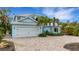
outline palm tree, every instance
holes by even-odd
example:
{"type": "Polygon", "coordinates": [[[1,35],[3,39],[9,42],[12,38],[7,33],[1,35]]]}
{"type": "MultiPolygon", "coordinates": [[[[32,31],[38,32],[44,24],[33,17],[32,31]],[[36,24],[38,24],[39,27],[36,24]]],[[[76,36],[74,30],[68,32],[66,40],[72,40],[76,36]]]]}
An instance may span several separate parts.
{"type": "Polygon", "coordinates": [[[46,16],[45,15],[44,20],[43,22],[46,27],[49,22],[50,24],[50,19],[46,16]]]}
{"type": "Polygon", "coordinates": [[[38,21],[37,25],[42,25],[43,26],[43,30],[42,30],[44,33],[44,27],[47,26],[48,23],[51,23],[51,19],[50,19],[46,16],[41,16],[36,18],[38,19],[37,23],[38,21]]]}
{"type": "Polygon", "coordinates": [[[56,22],[59,26],[59,20],[60,19],[56,18],[56,22]]]}
{"type": "Polygon", "coordinates": [[[55,26],[55,23],[59,24],[59,19],[55,17],[53,19],[53,26],[55,26]]]}
{"type": "Polygon", "coordinates": [[[0,17],[2,25],[3,26],[5,30],[5,34],[6,34],[8,25],[8,20],[9,18],[7,14],[9,14],[7,13],[11,11],[7,9],[3,9],[1,10],[0,11],[0,17]]]}
{"type": "Polygon", "coordinates": [[[37,25],[44,25],[44,22],[43,24],[44,20],[44,17],[42,16],[38,17],[37,18],[37,25]]]}
{"type": "Polygon", "coordinates": [[[54,16],[53,21],[53,26],[55,26],[56,18],[54,16]]]}
{"type": "Polygon", "coordinates": [[[52,22],[53,24],[53,20],[49,18],[48,22],[49,24],[50,26],[52,22]]]}
{"type": "Polygon", "coordinates": [[[37,18],[38,20],[38,21],[37,25],[41,25],[46,26],[49,21],[49,18],[46,16],[41,16],[37,18]]]}

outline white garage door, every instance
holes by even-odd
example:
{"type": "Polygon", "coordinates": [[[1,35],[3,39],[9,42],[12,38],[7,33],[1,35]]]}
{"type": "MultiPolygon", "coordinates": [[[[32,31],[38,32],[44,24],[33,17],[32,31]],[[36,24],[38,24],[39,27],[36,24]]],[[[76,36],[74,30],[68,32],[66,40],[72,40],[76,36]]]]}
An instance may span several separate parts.
{"type": "Polygon", "coordinates": [[[19,26],[21,27],[16,27],[16,37],[25,37],[38,36],[41,32],[41,28],[38,26],[25,26],[27,27],[19,26]]]}

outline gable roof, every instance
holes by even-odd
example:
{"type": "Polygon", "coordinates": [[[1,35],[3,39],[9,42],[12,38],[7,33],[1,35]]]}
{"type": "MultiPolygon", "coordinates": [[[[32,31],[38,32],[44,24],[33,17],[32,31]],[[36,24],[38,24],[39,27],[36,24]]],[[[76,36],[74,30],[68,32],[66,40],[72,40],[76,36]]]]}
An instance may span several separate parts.
{"type": "Polygon", "coordinates": [[[34,14],[24,14],[22,15],[17,15],[15,16],[13,22],[12,20],[12,24],[16,24],[14,23],[19,24],[31,24],[29,23],[33,24],[36,23],[37,25],[36,17],[38,16],[34,14]]]}
{"type": "MultiPolygon", "coordinates": [[[[17,20],[17,22],[24,22],[24,23],[29,21],[34,22],[36,22],[35,18],[33,18],[29,16],[30,17],[25,17],[17,20]],[[29,20],[28,21],[28,19],[29,19],[29,20]]],[[[22,17],[21,15],[20,17],[22,17]]]]}

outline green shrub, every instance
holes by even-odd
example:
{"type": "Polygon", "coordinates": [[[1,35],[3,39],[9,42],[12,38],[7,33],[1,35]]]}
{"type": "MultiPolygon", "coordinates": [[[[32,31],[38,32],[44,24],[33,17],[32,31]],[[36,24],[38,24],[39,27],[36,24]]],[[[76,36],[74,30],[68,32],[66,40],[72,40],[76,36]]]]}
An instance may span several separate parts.
{"type": "Polygon", "coordinates": [[[53,35],[57,36],[62,36],[64,34],[62,33],[58,33],[53,35]]]}
{"type": "Polygon", "coordinates": [[[2,39],[2,35],[0,35],[0,41],[2,39]]]}
{"type": "Polygon", "coordinates": [[[49,35],[51,33],[47,31],[43,32],[47,35],[49,35]]]}
{"type": "Polygon", "coordinates": [[[73,35],[78,36],[79,36],[79,25],[78,25],[74,27],[73,35]]]}
{"type": "Polygon", "coordinates": [[[37,36],[41,37],[46,37],[47,36],[46,33],[42,33],[37,36]]]}
{"type": "Polygon", "coordinates": [[[67,26],[64,28],[65,34],[69,35],[73,35],[73,33],[74,27],[72,26],[67,26]]]}
{"type": "Polygon", "coordinates": [[[8,31],[11,36],[12,36],[12,25],[10,23],[8,26],[8,31]]]}
{"type": "Polygon", "coordinates": [[[0,30],[3,35],[5,31],[6,30],[2,27],[0,27],[0,30]]]}
{"type": "Polygon", "coordinates": [[[3,34],[0,30],[0,42],[1,42],[3,35],[3,34]]]}
{"type": "Polygon", "coordinates": [[[8,31],[11,36],[12,36],[12,29],[11,29],[8,31]]]}
{"type": "Polygon", "coordinates": [[[59,36],[63,35],[63,33],[50,33],[49,36],[59,36]]]}
{"type": "Polygon", "coordinates": [[[49,33],[48,36],[53,36],[53,33],[49,33]]]}
{"type": "Polygon", "coordinates": [[[4,34],[4,30],[5,32],[4,28],[0,27],[0,42],[1,42],[4,34]]]}

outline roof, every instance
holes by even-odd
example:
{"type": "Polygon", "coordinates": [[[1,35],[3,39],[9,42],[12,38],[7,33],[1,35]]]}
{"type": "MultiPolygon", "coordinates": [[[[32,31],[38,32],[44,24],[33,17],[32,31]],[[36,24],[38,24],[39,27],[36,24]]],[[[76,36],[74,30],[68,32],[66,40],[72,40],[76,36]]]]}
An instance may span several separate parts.
{"type": "Polygon", "coordinates": [[[41,16],[38,14],[20,14],[18,15],[14,15],[17,16],[41,16]]]}
{"type": "Polygon", "coordinates": [[[23,24],[36,25],[37,23],[37,21],[35,19],[37,18],[34,16],[38,16],[34,14],[22,14],[20,15],[16,15],[14,19],[11,24],[23,24]],[[17,17],[20,16],[25,16],[19,19],[15,18],[17,17]]]}

